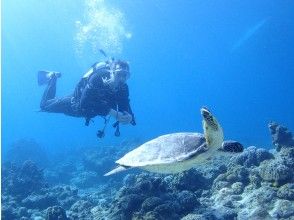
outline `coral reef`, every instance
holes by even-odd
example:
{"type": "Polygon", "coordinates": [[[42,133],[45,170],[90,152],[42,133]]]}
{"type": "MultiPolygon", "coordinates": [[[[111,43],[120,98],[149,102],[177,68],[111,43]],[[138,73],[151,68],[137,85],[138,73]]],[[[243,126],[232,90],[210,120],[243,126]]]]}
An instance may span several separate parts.
{"type": "Polygon", "coordinates": [[[292,133],[285,127],[275,122],[271,122],[268,126],[271,134],[272,140],[272,142],[278,152],[284,147],[293,147],[294,145],[294,139],[292,133]]]}
{"type": "Polygon", "coordinates": [[[2,165],[2,177],[1,181],[2,185],[2,193],[7,195],[16,196],[20,199],[34,192],[38,192],[41,188],[46,187],[46,183],[43,177],[43,171],[37,167],[35,163],[31,161],[25,161],[21,167],[9,162],[2,165]]]}
{"type": "Polygon", "coordinates": [[[274,151],[251,146],[232,157],[222,154],[207,163],[181,173],[170,175],[164,175],[132,170],[117,176],[109,178],[101,176],[109,169],[108,165],[127,151],[129,146],[121,147],[118,151],[114,146],[101,149],[87,149],[68,156],[43,172],[34,162],[27,161],[21,165],[10,163],[4,163],[2,167],[2,213],[3,219],[68,220],[86,220],[95,219],[104,220],[109,219],[116,220],[180,220],[231,219],[294,219],[294,150],[292,134],[284,127],[277,124],[270,124],[270,129],[275,147],[274,151]],[[50,186],[45,180],[50,180],[50,186]]]}
{"type": "Polygon", "coordinates": [[[67,218],[65,210],[63,208],[59,206],[52,206],[54,207],[49,207],[46,212],[46,220],[57,220],[55,219],[62,220],[68,220],[68,218],[67,218]]]}
{"type": "Polygon", "coordinates": [[[288,182],[292,177],[292,172],[290,172],[290,168],[281,163],[279,160],[268,160],[270,161],[265,161],[260,165],[259,172],[261,178],[265,181],[272,182],[275,186],[279,186],[284,184],[288,182]]]}
{"type": "MultiPolygon", "coordinates": [[[[79,198],[77,189],[74,189],[69,186],[56,186],[50,187],[45,181],[42,170],[37,167],[36,164],[31,161],[25,161],[21,167],[11,163],[4,163],[2,166],[2,215],[4,219],[45,219],[46,209],[51,206],[55,207],[58,205],[69,209],[79,198]]],[[[52,213],[56,211],[56,207],[48,211],[47,219],[54,219],[54,214],[52,213]]]]}
{"type": "Polygon", "coordinates": [[[62,159],[61,162],[56,162],[56,164],[52,167],[49,169],[44,170],[44,176],[49,183],[56,184],[69,184],[74,175],[77,170],[78,162],[78,160],[74,161],[71,161],[67,159],[62,159]]]}
{"type": "Polygon", "coordinates": [[[78,201],[74,203],[71,207],[69,211],[69,218],[72,219],[77,219],[75,220],[83,219],[88,220],[93,219],[93,217],[91,213],[91,208],[92,210],[93,205],[91,202],[83,200],[78,200],[78,201]]]}
{"type": "MultiPolygon", "coordinates": [[[[58,155],[59,159],[56,161],[54,166],[47,169],[44,172],[45,177],[48,182],[54,184],[68,184],[73,185],[79,188],[87,188],[95,186],[100,187],[98,186],[105,183],[110,179],[103,176],[109,169],[109,167],[113,166],[113,161],[117,159],[125,153],[130,147],[135,144],[132,142],[126,142],[131,145],[125,145],[119,148],[112,146],[102,146],[98,148],[84,148],[78,149],[73,152],[68,152],[64,155],[58,155]]],[[[116,176],[112,176],[111,179],[121,179],[123,175],[118,175],[116,176]]]]}
{"type": "Polygon", "coordinates": [[[256,148],[255,146],[251,146],[246,149],[245,150],[242,154],[236,155],[233,162],[239,165],[241,165],[247,167],[255,166],[259,166],[259,164],[265,160],[272,159],[274,158],[273,154],[272,154],[266,150],[261,148],[256,148]]]}

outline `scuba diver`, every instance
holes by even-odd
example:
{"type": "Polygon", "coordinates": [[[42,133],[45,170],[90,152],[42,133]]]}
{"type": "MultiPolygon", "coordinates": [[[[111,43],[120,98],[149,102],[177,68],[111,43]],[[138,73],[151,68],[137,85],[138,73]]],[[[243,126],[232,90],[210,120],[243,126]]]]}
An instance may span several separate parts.
{"type": "Polygon", "coordinates": [[[136,125],[135,118],[130,106],[129,93],[128,85],[126,83],[130,76],[129,66],[126,61],[110,59],[104,62],[98,62],[94,64],[82,78],[77,85],[72,95],[59,98],[56,97],[56,87],[57,79],[61,77],[61,73],[50,71],[38,71],[38,85],[47,85],[42,97],[40,105],[41,111],[52,113],[63,113],[63,114],[75,117],[85,117],[85,125],[88,126],[91,119],[99,115],[103,117],[105,121],[103,129],[97,132],[97,136],[100,138],[104,137],[104,130],[111,117],[115,117],[116,121],[113,125],[116,129],[115,136],[120,136],[119,124],[129,124],[136,125]]]}

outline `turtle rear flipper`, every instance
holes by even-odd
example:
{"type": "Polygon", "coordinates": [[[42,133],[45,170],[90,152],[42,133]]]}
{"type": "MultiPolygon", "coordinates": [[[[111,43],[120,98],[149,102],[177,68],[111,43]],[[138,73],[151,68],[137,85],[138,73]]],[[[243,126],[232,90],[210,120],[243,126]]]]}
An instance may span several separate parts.
{"type": "Polygon", "coordinates": [[[242,144],[236,141],[233,141],[229,140],[231,141],[225,141],[222,143],[222,147],[218,149],[225,152],[238,153],[243,152],[244,148],[242,144]]]}
{"type": "Polygon", "coordinates": [[[109,176],[119,172],[121,172],[126,170],[131,167],[123,166],[120,165],[116,167],[116,168],[105,174],[103,175],[105,176],[109,176]]]}

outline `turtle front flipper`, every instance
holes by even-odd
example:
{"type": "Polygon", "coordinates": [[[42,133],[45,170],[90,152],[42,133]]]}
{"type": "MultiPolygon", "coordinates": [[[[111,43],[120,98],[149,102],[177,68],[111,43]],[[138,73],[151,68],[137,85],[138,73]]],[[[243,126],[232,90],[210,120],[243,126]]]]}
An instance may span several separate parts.
{"type": "Polygon", "coordinates": [[[225,152],[238,153],[243,152],[244,148],[242,144],[236,141],[234,141],[228,140],[230,141],[225,141],[222,143],[222,147],[218,149],[225,152]]]}

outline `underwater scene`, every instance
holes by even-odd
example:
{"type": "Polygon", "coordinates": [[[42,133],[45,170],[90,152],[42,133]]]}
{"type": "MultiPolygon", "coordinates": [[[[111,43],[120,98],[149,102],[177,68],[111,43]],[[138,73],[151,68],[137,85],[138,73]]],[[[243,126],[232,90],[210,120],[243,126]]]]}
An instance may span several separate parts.
{"type": "Polygon", "coordinates": [[[226,0],[122,0],[2,0],[1,7],[1,219],[10,220],[246,220],[294,219],[294,0],[262,0],[258,1],[226,0]]]}

